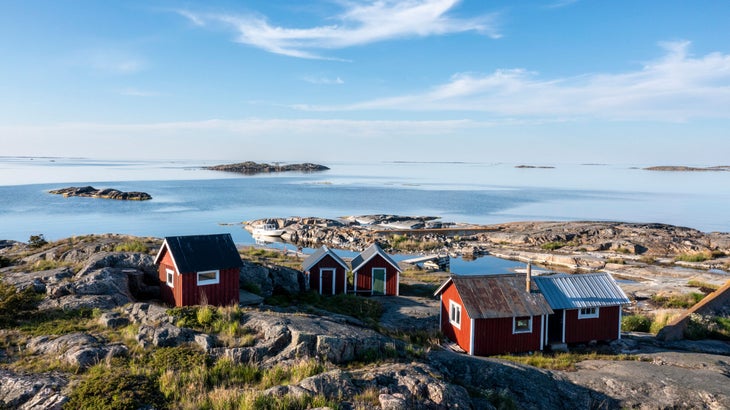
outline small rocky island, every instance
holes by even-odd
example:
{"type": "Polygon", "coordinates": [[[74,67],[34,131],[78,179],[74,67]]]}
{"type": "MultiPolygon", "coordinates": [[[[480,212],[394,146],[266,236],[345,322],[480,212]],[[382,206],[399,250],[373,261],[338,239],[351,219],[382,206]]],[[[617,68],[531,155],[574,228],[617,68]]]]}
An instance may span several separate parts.
{"type": "Polygon", "coordinates": [[[282,164],[276,163],[272,164],[264,163],[258,163],[250,161],[240,163],[219,165],[203,167],[203,169],[210,170],[241,173],[246,174],[272,173],[279,172],[288,172],[292,171],[303,172],[316,172],[329,170],[329,168],[323,165],[310,163],[288,164],[282,164]]]}
{"type": "Polygon", "coordinates": [[[65,197],[87,197],[107,199],[126,200],[134,200],[143,201],[153,199],[149,193],[132,191],[130,192],[125,192],[110,188],[101,189],[97,189],[91,186],[86,186],[82,187],[70,187],[48,191],[49,193],[62,195],[65,197]]]}
{"type": "Polygon", "coordinates": [[[650,167],[644,168],[644,170],[655,171],[666,171],[681,172],[716,171],[730,171],[730,166],[722,166],[702,167],[680,166],[654,166],[650,167]]]}

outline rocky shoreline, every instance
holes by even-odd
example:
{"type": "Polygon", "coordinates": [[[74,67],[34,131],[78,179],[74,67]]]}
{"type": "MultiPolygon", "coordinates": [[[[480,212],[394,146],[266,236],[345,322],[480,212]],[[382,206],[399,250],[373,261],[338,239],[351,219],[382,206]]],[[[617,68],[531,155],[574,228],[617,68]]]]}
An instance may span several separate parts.
{"type": "Polygon", "coordinates": [[[151,200],[152,196],[145,192],[139,192],[133,191],[129,192],[125,192],[115,189],[110,188],[102,189],[97,189],[91,186],[85,186],[83,187],[70,187],[53,190],[50,190],[49,193],[62,195],[65,197],[86,197],[121,200],[135,200],[140,201],[151,200]]]}
{"type": "Polygon", "coordinates": [[[231,172],[245,174],[249,175],[253,174],[264,173],[289,172],[295,171],[298,172],[317,172],[329,170],[329,168],[323,165],[310,163],[288,164],[278,164],[258,163],[250,161],[240,163],[216,165],[203,167],[203,169],[209,170],[231,172]]]}
{"type": "MultiPolygon", "coordinates": [[[[114,368],[144,365],[144,360],[195,360],[203,356],[200,372],[227,368],[277,372],[311,363],[318,365],[313,374],[287,382],[273,381],[254,393],[269,400],[284,397],[322,397],[343,409],[548,408],[730,408],[730,392],[723,376],[729,374],[730,343],[713,341],[660,342],[648,334],[625,334],[622,340],[606,345],[581,347],[587,352],[607,353],[608,359],[582,360],[573,371],[543,369],[495,358],[476,358],[450,351],[435,343],[413,344],[413,339],[433,338],[438,318],[438,300],[425,296],[373,297],[366,300],[381,305],[384,312],[376,325],[349,316],[315,308],[302,301],[242,308],[234,322],[236,333],[192,326],[181,320],[180,312],[166,308],[157,298],[159,283],[153,257],[162,240],[109,234],[69,238],[40,246],[11,241],[0,241],[0,274],[2,282],[40,296],[37,309],[19,314],[14,310],[10,321],[34,320],[37,325],[1,324],[0,335],[0,407],[60,409],[73,403],[79,389],[100,373],[114,375],[114,368]],[[132,245],[147,252],[124,251],[132,245]]],[[[575,241],[563,247],[596,245],[595,258],[619,255],[631,261],[649,252],[655,255],[693,249],[724,250],[726,234],[705,234],[679,227],[609,223],[526,223],[483,226],[443,223],[438,218],[373,215],[333,220],[306,218],[296,223],[317,228],[289,228],[289,232],[314,233],[327,228],[363,230],[363,237],[387,243],[407,227],[428,237],[436,230],[450,239],[445,249],[465,249],[483,235],[489,254],[519,252],[518,257],[555,254],[565,249],[543,250],[539,244],[561,241],[575,241]],[[616,250],[630,243],[637,245],[638,255],[616,250]],[[655,235],[677,235],[671,246],[655,235]],[[597,246],[612,237],[617,246],[597,246]],[[603,229],[597,238],[589,239],[589,231],[603,229]]],[[[298,300],[291,295],[301,294],[301,271],[269,262],[245,260],[240,275],[241,286],[267,297],[283,295],[284,300],[298,300]]],[[[176,373],[195,374],[185,369],[163,368],[158,380],[150,379],[151,386],[169,386],[176,373]]],[[[208,391],[209,398],[224,393],[233,395],[254,387],[236,385],[208,391]]],[[[420,280],[403,276],[403,291],[418,288],[420,280]]],[[[603,270],[621,264],[603,261],[603,270]]],[[[191,392],[207,388],[203,385],[190,385],[191,392]]],[[[137,372],[140,383],[152,376],[137,372]]],[[[626,262],[635,269],[647,269],[638,263],[626,262]]],[[[653,264],[659,271],[671,268],[653,264]]],[[[291,257],[295,266],[302,258],[291,257]]],[[[178,408],[172,398],[168,407],[178,408]]]]}

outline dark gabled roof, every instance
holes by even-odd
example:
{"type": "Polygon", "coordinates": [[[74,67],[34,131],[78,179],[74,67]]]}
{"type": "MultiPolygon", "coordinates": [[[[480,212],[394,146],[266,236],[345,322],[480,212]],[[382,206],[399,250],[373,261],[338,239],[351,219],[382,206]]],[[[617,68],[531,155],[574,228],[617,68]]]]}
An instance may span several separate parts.
{"type": "Polygon", "coordinates": [[[450,283],[454,284],[459,295],[470,318],[475,319],[486,319],[512,317],[545,315],[554,313],[544,298],[540,293],[529,293],[525,291],[525,280],[523,276],[518,277],[512,274],[501,274],[499,275],[453,275],[437,289],[434,295],[439,295],[447,288],[450,283]]]}
{"type": "Polygon", "coordinates": [[[400,272],[402,272],[398,265],[388,254],[383,251],[377,243],[373,243],[372,245],[362,252],[351,261],[353,273],[358,270],[375,256],[379,255],[383,258],[400,272]]]}
{"type": "Polygon", "coordinates": [[[310,269],[326,256],[329,255],[339,264],[346,270],[348,269],[348,265],[333,251],[324,245],[316,251],[305,259],[302,264],[303,270],[306,271],[310,269]]]}
{"type": "Polygon", "coordinates": [[[173,236],[166,237],[162,246],[156,258],[155,263],[159,263],[164,249],[168,248],[178,273],[187,273],[211,270],[234,268],[241,268],[243,264],[234,242],[230,234],[211,234],[207,235],[173,236]]]}
{"type": "Polygon", "coordinates": [[[533,280],[553,309],[573,309],[589,307],[614,306],[631,303],[630,301],[611,276],[606,273],[594,273],[590,274],[562,274],[550,276],[543,276],[533,277],[533,280]]]}

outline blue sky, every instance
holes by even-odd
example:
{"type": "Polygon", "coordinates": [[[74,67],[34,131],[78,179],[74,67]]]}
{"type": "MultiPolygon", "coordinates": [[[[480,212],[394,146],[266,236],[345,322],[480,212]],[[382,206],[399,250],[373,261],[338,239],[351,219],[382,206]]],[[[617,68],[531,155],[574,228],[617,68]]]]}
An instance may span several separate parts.
{"type": "Polygon", "coordinates": [[[528,1],[446,0],[208,1],[204,2],[149,0],[128,1],[26,0],[0,2],[0,155],[112,158],[289,161],[422,160],[541,163],[617,163],[716,165],[729,164],[730,141],[730,1],[618,1],[560,0],[528,1]]]}

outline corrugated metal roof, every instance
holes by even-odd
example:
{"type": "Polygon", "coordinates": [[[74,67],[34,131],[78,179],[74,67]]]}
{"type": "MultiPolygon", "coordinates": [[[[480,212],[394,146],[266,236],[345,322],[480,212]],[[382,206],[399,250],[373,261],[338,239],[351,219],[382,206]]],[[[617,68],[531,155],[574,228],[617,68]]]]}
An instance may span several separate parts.
{"type": "Polygon", "coordinates": [[[447,286],[449,282],[453,282],[470,317],[474,319],[485,319],[509,317],[532,316],[552,314],[553,312],[542,294],[525,292],[525,276],[505,275],[454,275],[435,292],[439,295],[447,286]]]}
{"type": "Polygon", "coordinates": [[[400,272],[401,270],[397,263],[386,253],[380,247],[377,243],[373,243],[373,244],[362,252],[352,260],[352,271],[354,272],[358,270],[366,263],[376,255],[379,255],[385,259],[389,263],[393,266],[400,272]]]}
{"type": "Polygon", "coordinates": [[[242,261],[230,234],[211,234],[207,235],[173,236],[166,237],[157,259],[159,259],[165,244],[171,254],[179,273],[187,273],[211,270],[243,267],[242,261]]]}
{"type": "Polygon", "coordinates": [[[323,258],[327,255],[329,255],[339,264],[346,270],[348,269],[347,264],[337,255],[330,249],[324,245],[316,251],[305,259],[302,264],[303,270],[307,271],[316,264],[323,258]]]}
{"type": "Polygon", "coordinates": [[[614,306],[631,303],[630,301],[611,276],[606,273],[594,273],[590,274],[562,274],[550,276],[540,276],[531,278],[543,294],[553,309],[571,309],[589,307],[614,306]]]}

